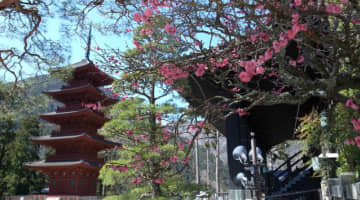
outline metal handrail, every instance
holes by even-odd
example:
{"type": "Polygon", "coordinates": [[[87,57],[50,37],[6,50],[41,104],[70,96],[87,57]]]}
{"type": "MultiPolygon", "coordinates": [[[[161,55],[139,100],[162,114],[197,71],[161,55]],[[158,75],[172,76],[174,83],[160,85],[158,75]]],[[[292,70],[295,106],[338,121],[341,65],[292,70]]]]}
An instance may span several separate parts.
{"type": "Polygon", "coordinates": [[[274,170],[272,171],[277,171],[278,170],[286,164],[287,164],[287,161],[290,160],[291,160],[302,152],[303,151],[298,151],[298,152],[294,154],[289,158],[282,164],[274,170]]]}

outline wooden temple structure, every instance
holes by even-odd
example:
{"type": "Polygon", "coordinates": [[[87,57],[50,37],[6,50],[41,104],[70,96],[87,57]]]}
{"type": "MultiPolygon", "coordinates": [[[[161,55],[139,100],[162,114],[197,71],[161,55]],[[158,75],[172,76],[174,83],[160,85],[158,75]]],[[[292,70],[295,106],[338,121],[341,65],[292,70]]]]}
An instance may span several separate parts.
{"type": "Polygon", "coordinates": [[[39,171],[49,176],[49,195],[68,195],[89,196],[96,195],[99,170],[103,166],[104,160],[97,157],[98,152],[107,149],[120,145],[110,141],[104,140],[103,136],[97,135],[97,130],[102,127],[107,120],[102,113],[95,109],[91,108],[87,105],[95,105],[108,106],[116,103],[116,100],[109,97],[99,88],[112,83],[114,79],[100,70],[91,62],[85,60],[73,65],[74,69],[72,73],[73,77],[68,83],[57,90],[53,90],[42,92],[65,105],[61,107],[57,107],[57,111],[40,115],[40,118],[49,122],[56,124],[60,127],[58,131],[53,131],[51,135],[36,137],[32,137],[31,141],[38,144],[53,148],[56,153],[47,157],[44,161],[25,163],[25,167],[39,171]]]}

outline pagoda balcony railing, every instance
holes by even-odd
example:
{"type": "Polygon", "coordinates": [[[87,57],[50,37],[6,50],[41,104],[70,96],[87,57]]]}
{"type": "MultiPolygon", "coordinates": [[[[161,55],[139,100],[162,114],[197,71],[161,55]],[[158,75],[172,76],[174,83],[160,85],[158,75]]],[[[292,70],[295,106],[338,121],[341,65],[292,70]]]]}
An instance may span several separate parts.
{"type": "MultiPolygon", "coordinates": [[[[88,108],[88,107],[81,105],[74,105],[74,106],[58,107],[56,110],[57,113],[66,112],[78,111],[83,109],[88,108]]],[[[91,108],[90,108],[92,111],[101,116],[104,117],[104,113],[98,111],[91,108]]]]}
{"type": "Polygon", "coordinates": [[[90,83],[86,80],[82,80],[80,81],[73,81],[68,84],[61,87],[61,89],[67,89],[75,87],[76,87],[84,86],[90,83]]]}
{"type": "Polygon", "coordinates": [[[97,162],[102,163],[105,161],[102,159],[97,158],[97,154],[98,153],[94,152],[94,155],[88,155],[80,153],[76,153],[62,154],[64,155],[59,154],[53,155],[49,155],[46,160],[48,162],[58,162],[62,161],[77,160],[85,160],[97,163],[97,162]]]}

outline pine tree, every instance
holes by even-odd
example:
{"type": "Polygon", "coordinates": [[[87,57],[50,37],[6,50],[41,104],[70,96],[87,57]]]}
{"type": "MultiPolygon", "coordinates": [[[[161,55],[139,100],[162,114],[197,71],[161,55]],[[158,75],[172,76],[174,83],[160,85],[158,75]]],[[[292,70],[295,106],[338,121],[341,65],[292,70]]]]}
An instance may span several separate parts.
{"type": "Polygon", "coordinates": [[[4,197],[8,195],[23,194],[28,194],[32,192],[39,192],[46,184],[46,178],[37,172],[23,168],[23,163],[35,160],[39,160],[39,145],[30,142],[29,138],[32,136],[38,136],[40,132],[39,123],[38,119],[31,117],[23,120],[18,128],[14,120],[11,117],[7,116],[0,119],[0,161],[0,196],[4,197]]]}

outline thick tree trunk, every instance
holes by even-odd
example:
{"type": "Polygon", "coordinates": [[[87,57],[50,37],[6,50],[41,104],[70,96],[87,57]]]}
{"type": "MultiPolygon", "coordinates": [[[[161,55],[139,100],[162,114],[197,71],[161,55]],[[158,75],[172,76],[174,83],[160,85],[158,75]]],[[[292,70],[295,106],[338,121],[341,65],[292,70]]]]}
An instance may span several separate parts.
{"type": "Polygon", "coordinates": [[[160,184],[153,182],[151,183],[152,191],[152,198],[161,196],[161,191],[160,184]]]}

